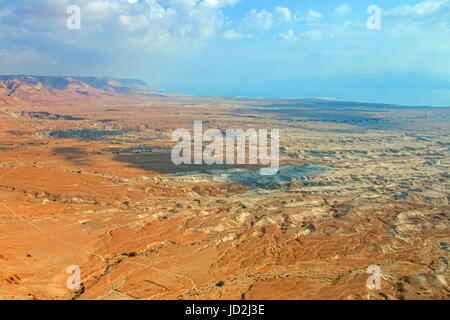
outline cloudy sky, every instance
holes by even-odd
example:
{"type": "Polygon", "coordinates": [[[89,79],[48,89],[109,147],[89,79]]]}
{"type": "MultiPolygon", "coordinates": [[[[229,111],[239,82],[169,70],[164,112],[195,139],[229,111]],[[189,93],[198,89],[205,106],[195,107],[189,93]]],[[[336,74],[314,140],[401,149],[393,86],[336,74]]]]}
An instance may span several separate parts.
{"type": "Polygon", "coordinates": [[[153,86],[167,91],[200,95],[222,95],[264,97],[324,97],[340,99],[419,105],[450,106],[450,0],[182,0],[0,0],[0,74],[91,75],[143,79],[153,86]],[[69,29],[67,7],[77,4],[81,13],[81,29],[69,29]],[[381,29],[369,29],[366,22],[372,14],[366,11],[371,4],[381,8],[381,29]]]}

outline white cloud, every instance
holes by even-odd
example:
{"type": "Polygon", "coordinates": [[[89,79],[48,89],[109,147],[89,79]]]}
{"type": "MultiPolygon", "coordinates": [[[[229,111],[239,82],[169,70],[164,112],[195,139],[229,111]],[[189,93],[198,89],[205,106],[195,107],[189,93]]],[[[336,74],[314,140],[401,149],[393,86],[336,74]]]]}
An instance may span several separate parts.
{"type": "MultiPolygon", "coordinates": [[[[36,49],[24,46],[25,47],[4,48],[0,48],[0,64],[1,64],[8,69],[8,67],[14,67],[14,65],[24,66],[28,66],[30,65],[46,63],[46,64],[51,63],[51,59],[48,59],[48,57],[43,57],[36,49]]],[[[3,70],[4,72],[8,72],[8,70],[3,70]]]]}
{"type": "Polygon", "coordinates": [[[275,16],[280,20],[286,22],[291,22],[292,20],[292,14],[290,9],[289,8],[279,7],[279,6],[275,8],[275,16]]]}
{"type": "Polygon", "coordinates": [[[323,35],[323,32],[319,30],[313,30],[311,31],[307,31],[306,33],[302,33],[301,35],[302,37],[306,37],[314,41],[318,41],[322,39],[323,35]]]}
{"type": "Polygon", "coordinates": [[[383,18],[386,24],[390,24],[389,35],[396,38],[412,37],[427,34],[427,39],[436,38],[440,38],[442,43],[449,48],[448,43],[450,43],[450,26],[448,23],[450,20],[450,0],[426,0],[415,5],[404,5],[396,7],[390,10],[385,10],[383,18]]]}
{"type": "Polygon", "coordinates": [[[414,5],[403,5],[390,10],[385,13],[386,16],[397,17],[407,17],[412,18],[425,17],[443,13],[443,12],[448,13],[450,12],[450,0],[426,0],[421,3],[414,5]]]}
{"type": "Polygon", "coordinates": [[[125,28],[130,31],[137,30],[135,29],[143,28],[147,25],[148,21],[147,17],[145,15],[135,16],[126,15],[122,15],[118,17],[120,22],[123,26],[125,28]]]}
{"type": "Polygon", "coordinates": [[[221,32],[228,21],[223,12],[224,7],[231,7],[240,0],[143,0],[132,3],[125,0],[120,1],[104,0],[79,0],[75,3],[80,6],[82,14],[81,30],[75,31],[68,31],[65,24],[66,10],[70,0],[24,0],[15,4],[6,3],[9,12],[7,16],[0,0],[0,38],[12,38],[15,34],[19,45],[26,43],[25,37],[20,44],[20,35],[31,35],[38,43],[40,39],[51,47],[56,48],[60,45],[71,44],[71,50],[92,50],[99,54],[104,54],[109,51],[120,50],[136,53],[163,52],[194,50],[201,47],[208,39],[221,32]]]}
{"type": "Polygon", "coordinates": [[[278,34],[276,37],[277,38],[284,41],[293,41],[298,40],[298,39],[293,30],[288,30],[287,32],[278,34]]]}
{"type": "Polygon", "coordinates": [[[239,33],[232,29],[230,29],[223,33],[223,36],[225,39],[232,40],[248,39],[252,38],[252,35],[250,34],[245,34],[239,33]]]}
{"type": "Polygon", "coordinates": [[[273,25],[274,21],[273,15],[272,13],[265,10],[264,9],[258,12],[256,9],[253,9],[249,12],[248,12],[244,19],[244,24],[248,26],[250,28],[255,29],[261,31],[267,31],[271,29],[273,25]]]}
{"type": "Polygon", "coordinates": [[[346,4],[343,4],[339,6],[340,7],[335,8],[335,13],[338,15],[344,15],[350,11],[350,7],[346,4]]]}
{"type": "Polygon", "coordinates": [[[318,12],[313,10],[309,10],[308,16],[307,17],[307,21],[311,22],[323,17],[323,15],[322,14],[318,12]]]}

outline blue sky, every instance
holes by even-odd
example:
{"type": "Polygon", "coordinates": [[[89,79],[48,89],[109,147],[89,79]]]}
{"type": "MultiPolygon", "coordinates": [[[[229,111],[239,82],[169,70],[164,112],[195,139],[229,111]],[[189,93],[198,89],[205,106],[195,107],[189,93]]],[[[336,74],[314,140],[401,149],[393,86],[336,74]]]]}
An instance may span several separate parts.
{"type": "Polygon", "coordinates": [[[450,0],[336,0],[136,0],[0,0],[0,74],[92,75],[142,79],[154,86],[167,91],[199,95],[222,95],[264,97],[319,97],[416,105],[450,106],[450,0]],[[78,5],[81,10],[81,29],[69,30],[66,22],[69,16],[66,12],[68,5],[78,5]],[[370,4],[381,8],[381,30],[369,30],[365,22],[371,15],[366,12],[370,4]]]}

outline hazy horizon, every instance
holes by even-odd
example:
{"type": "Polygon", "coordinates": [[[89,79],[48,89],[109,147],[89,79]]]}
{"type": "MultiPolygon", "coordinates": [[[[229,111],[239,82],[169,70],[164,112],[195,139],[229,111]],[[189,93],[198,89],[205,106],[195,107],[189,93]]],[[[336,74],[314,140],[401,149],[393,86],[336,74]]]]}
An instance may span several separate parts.
{"type": "Polygon", "coordinates": [[[359,1],[353,0],[295,1],[207,0],[195,2],[187,0],[172,0],[163,2],[156,0],[45,0],[41,1],[25,0],[14,1],[0,0],[0,74],[68,75],[72,76],[93,75],[142,79],[152,86],[167,92],[204,96],[233,96],[275,98],[327,98],[418,106],[450,106],[450,63],[445,63],[450,55],[450,0],[359,1]],[[80,27],[73,30],[67,26],[72,15],[66,11],[71,4],[80,7],[80,27]],[[369,8],[373,4],[381,10],[379,28],[369,28],[367,22],[374,13],[369,8]]]}

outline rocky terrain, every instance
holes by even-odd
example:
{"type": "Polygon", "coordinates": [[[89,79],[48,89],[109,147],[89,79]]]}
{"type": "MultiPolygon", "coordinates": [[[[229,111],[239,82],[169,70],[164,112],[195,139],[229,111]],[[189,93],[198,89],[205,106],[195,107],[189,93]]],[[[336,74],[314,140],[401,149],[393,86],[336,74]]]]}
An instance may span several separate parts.
{"type": "Polygon", "coordinates": [[[157,95],[143,95],[124,102],[123,93],[111,92],[124,84],[109,81],[101,87],[74,77],[65,88],[47,82],[4,78],[0,79],[1,100],[0,121],[0,299],[442,299],[449,299],[449,222],[450,109],[416,108],[314,100],[267,100],[204,98],[157,95]],[[280,128],[281,174],[265,181],[255,180],[250,168],[174,166],[170,160],[171,132],[179,127],[191,130],[194,120],[205,121],[205,128],[280,128]],[[72,265],[81,267],[82,287],[78,290],[68,290],[66,269],[72,265]],[[380,290],[366,288],[367,268],[372,265],[381,266],[381,286],[380,290]],[[63,102],[67,97],[98,95],[95,99],[63,102]],[[34,94],[30,90],[42,91],[33,103],[34,94]]]}

